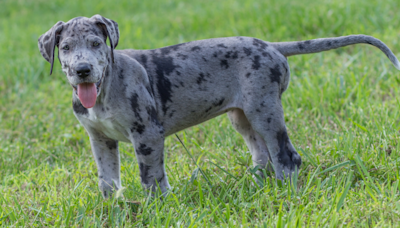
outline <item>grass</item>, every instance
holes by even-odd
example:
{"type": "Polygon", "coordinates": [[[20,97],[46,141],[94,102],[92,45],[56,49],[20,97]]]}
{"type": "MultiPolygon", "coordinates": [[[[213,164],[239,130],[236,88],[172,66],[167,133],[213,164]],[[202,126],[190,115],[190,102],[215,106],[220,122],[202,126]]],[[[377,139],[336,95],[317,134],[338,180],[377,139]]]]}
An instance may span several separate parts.
{"type": "Polygon", "coordinates": [[[162,201],[151,197],[141,189],[138,165],[131,145],[120,143],[124,198],[103,200],[97,186],[97,172],[87,135],[73,115],[71,105],[71,90],[57,61],[53,75],[49,76],[49,65],[41,56],[37,47],[37,38],[60,20],[66,21],[74,17],[98,14],[118,21],[121,35],[118,48],[155,48],[198,39],[238,35],[255,37],[270,41],[286,41],[364,33],[381,39],[400,57],[400,22],[399,18],[400,4],[399,0],[348,0],[258,1],[254,0],[200,1],[122,1],[1,0],[0,8],[0,225],[6,227],[170,227],[234,227],[398,227],[400,223],[400,185],[399,180],[400,80],[399,73],[378,49],[365,45],[359,45],[323,53],[290,57],[291,85],[282,98],[289,135],[304,160],[299,174],[290,185],[280,185],[270,174],[262,188],[254,187],[249,153],[240,135],[234,131],[225,115],[178,133],[184,144],[193,155],[197,164],[205,173],[211,184],[207,182],[175,136],[166,139],[166,168],[173,188],[170,195],[162,201]]]}

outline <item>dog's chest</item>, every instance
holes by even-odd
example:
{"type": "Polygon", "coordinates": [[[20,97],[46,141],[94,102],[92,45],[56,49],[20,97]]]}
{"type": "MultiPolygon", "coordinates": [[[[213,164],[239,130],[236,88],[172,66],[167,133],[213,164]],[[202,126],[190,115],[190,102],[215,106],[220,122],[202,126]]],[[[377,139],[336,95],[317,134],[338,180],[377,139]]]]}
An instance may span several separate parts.
{"type": "Polygon", "coordinates": [[[109,112],[97,112],[93,109],[89,109],[89,114],[88,118],[85,118],[84,122],[85,122],[105,135],[110,138],[119,141],[130,142],[129,137],[129,135],[126,129],[127,124],[124,124],[118,116],[113,114],[109,112]]]}

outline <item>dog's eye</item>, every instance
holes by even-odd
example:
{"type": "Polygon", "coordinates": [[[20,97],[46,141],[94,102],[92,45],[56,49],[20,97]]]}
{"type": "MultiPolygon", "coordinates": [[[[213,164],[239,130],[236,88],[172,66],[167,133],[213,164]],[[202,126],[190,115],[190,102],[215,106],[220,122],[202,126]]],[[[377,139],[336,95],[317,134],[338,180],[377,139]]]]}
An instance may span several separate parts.
{"type": "Polygon", "coordinates": [[[69,45],[66,45],[61,48],[64,50],[69,50],[69,45]]]}
{"type": "Polygon", "coordinates": [[[99,42],[95,41],[93,43],[94,48],[95,47],[99,46],[99,42]]]}

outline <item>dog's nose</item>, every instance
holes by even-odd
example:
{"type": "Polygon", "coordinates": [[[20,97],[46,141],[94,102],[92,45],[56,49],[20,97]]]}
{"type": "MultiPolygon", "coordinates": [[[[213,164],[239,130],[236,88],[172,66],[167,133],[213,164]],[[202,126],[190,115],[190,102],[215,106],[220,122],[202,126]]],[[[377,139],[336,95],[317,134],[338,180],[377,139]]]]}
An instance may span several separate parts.
{"type": "Polygon", "coordinates": [[[90,70],[90,65],[88,64],[81,64],[83,63],[79,64],[76,68],[77,75],[82,78],[84,78],[88,76],[89,76],[91,69],[90,70]]]}

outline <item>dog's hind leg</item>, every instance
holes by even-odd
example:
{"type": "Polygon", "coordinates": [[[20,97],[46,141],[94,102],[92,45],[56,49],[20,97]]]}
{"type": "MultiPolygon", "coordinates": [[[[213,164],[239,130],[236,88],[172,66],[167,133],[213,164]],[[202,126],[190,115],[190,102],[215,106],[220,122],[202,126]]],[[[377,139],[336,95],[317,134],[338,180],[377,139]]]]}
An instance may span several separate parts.
{"type": "MultiPolygon", "coordinates": [[[[265,169],[267,166],[270,159],[269,152],[264,140],[258,133],[254,131],[251,125],[245,115],[242,109],[233,109],[227,113],[230,120],[233,126],[242,136],[246,143],[249,150],[252,156],[253,164],[254,167],[259,166],[259,169],[256,173],[259,177],[264,178],[263,172],[260,169],[265,169]]],[[[256,177],[256,181],[260,181],[257,179],[256,177]]]]}
{"type": "Polygon", "coordinates": [[[270,94],[259,97],[253,97],[248,99],[244,108],[244,112],[254,130],[260,134],[265,141],[268,149],[275,172],[277,178],[282,180],[286,177],[291,177],[292,173],[301,166],[301,158],[294,148],[288,136],[284,120],[283,110],[280,98],[280,94],[281,92],[278,86],[270,86],[271,91],[270,94]]]}

